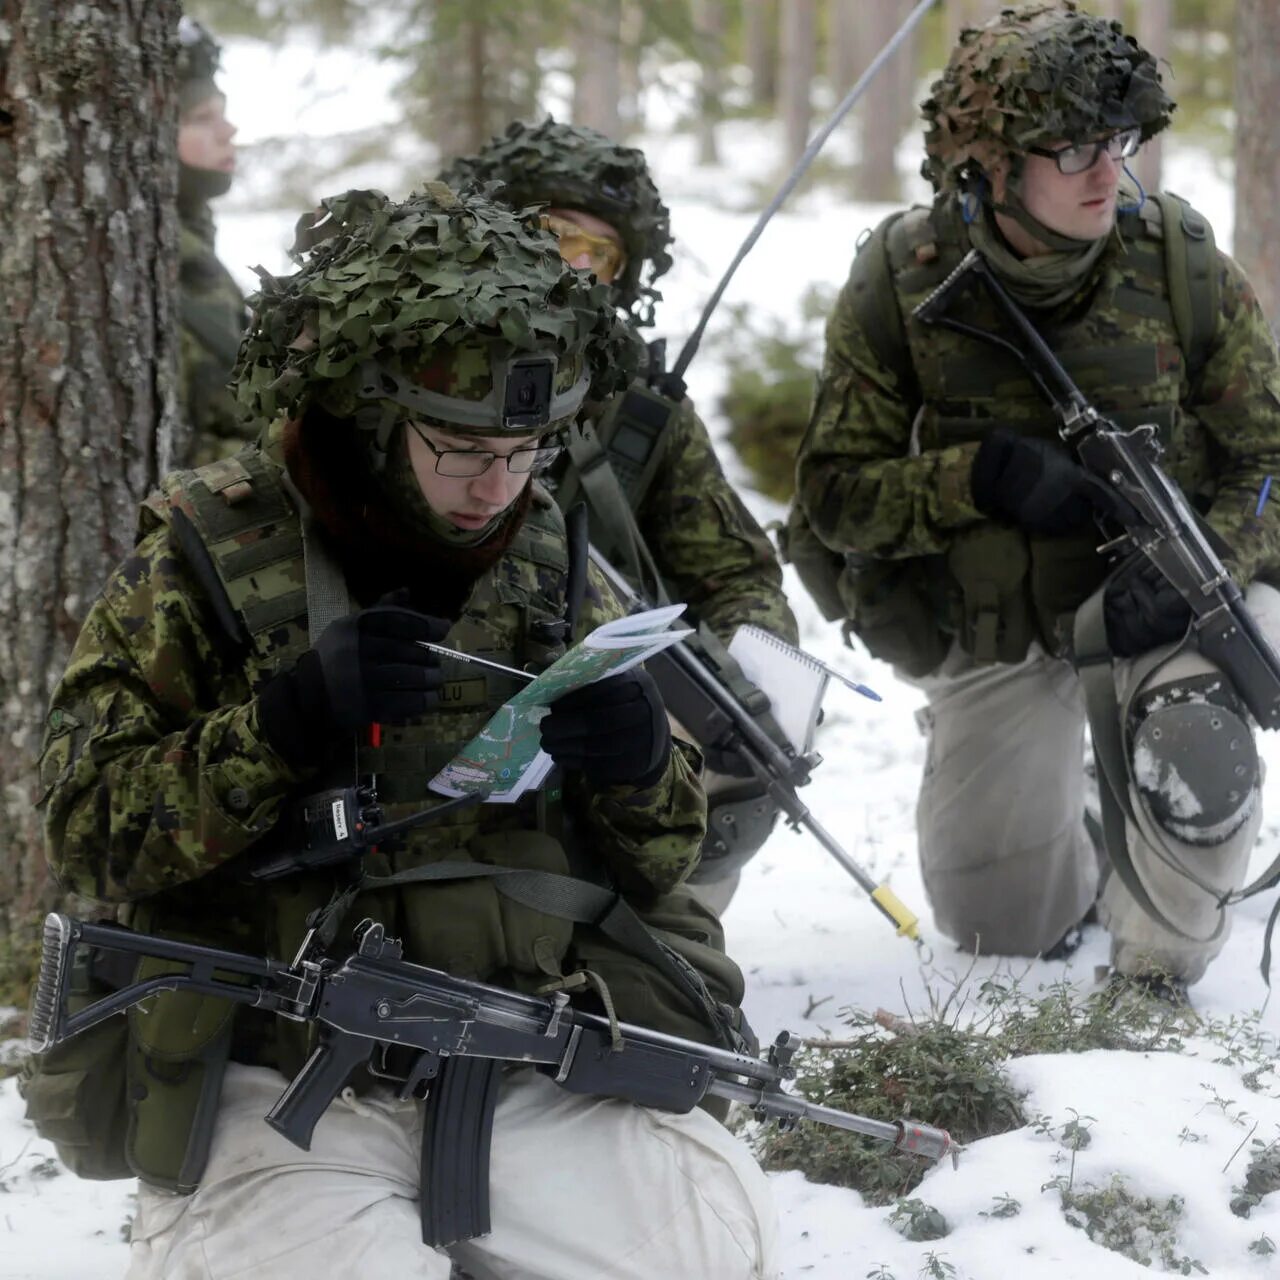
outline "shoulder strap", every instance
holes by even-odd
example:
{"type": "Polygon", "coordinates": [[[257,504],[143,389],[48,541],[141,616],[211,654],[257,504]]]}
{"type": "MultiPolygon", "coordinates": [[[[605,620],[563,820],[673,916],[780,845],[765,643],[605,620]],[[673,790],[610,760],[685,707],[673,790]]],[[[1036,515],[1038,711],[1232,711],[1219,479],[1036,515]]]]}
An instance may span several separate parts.
{"type": "Polygon", "coordinates": [[[1149,198],[1160,209],[1170,307],[1191,380],[1197,379],[1206,362],[1217,331],[1220,301],[1220,285],[1218,259],[1213,231],[1209,222],[1181,197],[1169,192],[1160,192],[1149,198]]]}

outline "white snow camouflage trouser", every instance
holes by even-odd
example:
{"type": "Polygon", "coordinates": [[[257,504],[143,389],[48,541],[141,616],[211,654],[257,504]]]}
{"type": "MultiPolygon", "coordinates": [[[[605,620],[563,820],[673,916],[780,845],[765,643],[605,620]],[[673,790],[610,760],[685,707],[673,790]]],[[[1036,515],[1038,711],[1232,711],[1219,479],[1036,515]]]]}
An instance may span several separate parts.
{"type": "MultiPolygon", "coordinates": [[[[924,883],[939,929],[966,948],[994,954],[1035,955],[1053,946],[1096,900],[1099,881],[1098,858],[1084,826],[1086,782],[1082,767],[1086,715],[1080,683],[1072,666],[1035,646],[1023,663],[979,665],[955,647],[937,674],[915,681],[930,701],[916,716],[929,741],[917,810],[917,830],[924,883]]],[[[1142,910],[1115,875],[1110,875],[1099,903],[1099,916],[1112,935],[1112,961],[1121,972],[1138,972],[1154,963],[1189,982],[1199,980],[1226,940],[1227,928],[1212,942],[1190,941],[1162,927],[1142,910]]],[[[1156,906],[1188,935],[1207,939],[1216,925],[1219,910],[1211,897],[1158,860],[1142,832],[1127,824],[1130,853],[1156,906]]],[[[1221,845],[1195,848],[1165,835],[1166,846],[1206,881],[1225,890],[1241,886],[1263,815],[1260,802],[1240,829],[1221,845]]],[[[1264,634],[1280,648],[1280,593],[1257,584],[1248,591],[1249,605],[1264,634]]],[[[1181,654],[1149,678],[1143,688],[1217,668],[1196,654],[1181,654]]],[[[1130,689],[1133,663],[1116,663],[1117,693],[1123,706],[1130,689]]],[[[1138,792],[1131,788],[1131,803],[1141,826],[1150,820],[1138,792]]]]}
{"type": "MultiPolygon", "coordinates": [[[[744,1145],[701,1109],[684,1116],[569,1093],[530,1069],[520,1069],[505,1076],[495,1115],[490,1183],[493,1232],[450,1251],[475,1280],[654,1280],[767,1280],[775,1275],[775,1214],[768,1181],[744,1145]]],[[[276,1134],[262,1119],[286,1083],[274,1070],[231,1064],[224,1083],[210,1161],[199,1190],[187,1198],[141,1185],[128,1280],[348,1280],[378,1274],[405,1280],[448,1280],[451,1258],[422,1244],[418,1202],[422,1104],[397,1101],[389,1091],[336,1099],[316,1128],[310,1152],[303,1152],[276,1134]]]]}

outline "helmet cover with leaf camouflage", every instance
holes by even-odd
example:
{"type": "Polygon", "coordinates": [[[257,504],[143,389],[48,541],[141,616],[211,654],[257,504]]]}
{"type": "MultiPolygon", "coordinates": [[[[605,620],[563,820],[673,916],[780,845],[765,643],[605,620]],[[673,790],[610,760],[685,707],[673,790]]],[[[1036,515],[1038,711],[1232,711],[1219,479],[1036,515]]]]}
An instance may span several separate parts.
{"type": "Polygon", "coordinates": [[[550,118],[535,126],[514,122],[473,155],[454,160],[440,176],[450,185],[504,183],[500,198],[515,206],[538,204],[580,210],[606,220],[620,231],[628,259],[611,287],[614,304],[632,313],[635,324],[652,324],[654,302],[662,298],[652,284],[672,266],[670,216],[650,175],[644,155],[638,149],[621,146],[603,134],[586,126],[561,124],[550,118]]]}
{"type": "Polygon", "coordinates": [[[221,94],[213,78],[219,70],[221,49],[207,29],[193,18],[183,14],[178,23],[178,49],[176,76],[178,82],[180,111],[185,112],[209,97],[221,94]]]}
{"type": "Polygon", "coordinates": [[[964,29],[941,80],[935,81],[921,111],[926,121],[923,173],[937,191],[963,191],[979,170],[988,174],[1004,158],[1018,159],[1028,146],[1056,142],[1079,143],[1138,127],[1143,143],[1168,125],[1175,103],[1164,91],[1155,59],[1116,23],[1081,12],[1073,0],[1054,4],[1037,4],[1005,9],[981,27],[964,29]]]}
{"type": "Polygon", "coordinates": [[[635,357],[625,329],[608,304],[607,288],[562,263],[555,238],[542,228],[536,213],[515,211],[474,191],[456,193],[442,183],[433,183],[399,203],[374,190],[355,190],[324,200],[318,210],[300,220],[293,254],[301,269],[279,280],[259,267],[262,289],[250,299],[254,319],[243,341],[232,377],[237,400],[261,419],[301,415],[310,403],[386,436],[396,420],[411,416],[458,433],[531,435],[563,429],[573,421],[585,396],[605,398],[635,375],[635,357]]]}

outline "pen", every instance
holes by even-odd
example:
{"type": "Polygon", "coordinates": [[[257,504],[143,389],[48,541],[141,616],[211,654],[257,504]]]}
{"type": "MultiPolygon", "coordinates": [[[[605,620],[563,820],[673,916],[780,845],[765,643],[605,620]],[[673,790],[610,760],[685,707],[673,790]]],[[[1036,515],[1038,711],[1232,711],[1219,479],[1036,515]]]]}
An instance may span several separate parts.
{"type": "Polygon", "coordinates": [[[882,696],[872,689],[847,677],[837,670],[825,663],[820,663],[827,674],[836,679],[852,690],[870,699],[878,702],[882,701],[882,696]]]}
{"type": "Polygon", "coordinates": [[[440,645],[428,642],[418,641],[421,646],[431,651],[445,656],[449,656],[464,662],[483,666],[503,673],[527,682],[536,679],[534,674],[471,655],[440,645]]]}

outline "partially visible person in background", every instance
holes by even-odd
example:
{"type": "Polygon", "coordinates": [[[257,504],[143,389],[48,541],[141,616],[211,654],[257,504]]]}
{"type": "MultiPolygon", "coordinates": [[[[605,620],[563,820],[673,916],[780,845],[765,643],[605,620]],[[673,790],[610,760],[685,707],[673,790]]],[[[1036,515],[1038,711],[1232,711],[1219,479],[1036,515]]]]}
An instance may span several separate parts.
{"type": "Polygon", "coordinates": [[[255,428],[243,421],[227,383],[248,318],[244,295],[214,252],[215,228],[209,202],[229,191],[237,164],[233,138],[238,129],[226,117],[226,99],[214,82],[221,51],[205,27],[185,15],[179,23],[179,180],[181,344],[180,405],[193,430],[180,464],[198,466],[229,454],[255,435],[255,428]]]}

